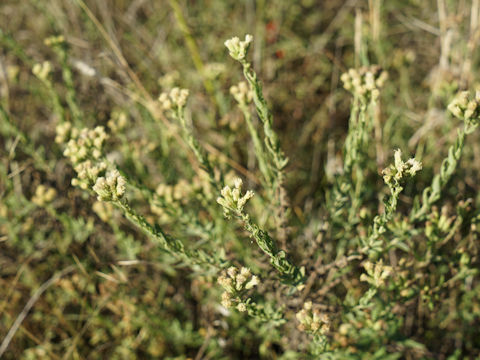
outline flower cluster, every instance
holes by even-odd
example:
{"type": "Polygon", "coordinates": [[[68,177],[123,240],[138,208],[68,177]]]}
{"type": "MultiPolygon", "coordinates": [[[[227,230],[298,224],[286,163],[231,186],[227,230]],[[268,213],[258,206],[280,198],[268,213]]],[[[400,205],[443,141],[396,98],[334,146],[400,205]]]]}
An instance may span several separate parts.
{"type": "Polygon", "coordinates": [[[448,110],[456,117],[462,120],[476,124],[480,121],[480,91],[476,91],[474,96],[468,91],[461,91],[448,106],[448,110]]]}
{"type": "Polygon", "coordinates": [[[223,207],[225,216],[230,218],[232,212],[236,214],[241,214],[245,205],[254,195],[253,191],[249,190],[242,196],[241,191],[242,186],[243,182],[239,177],[234,180],[234,189],[227,185],[221,191],[221,196],[217,198],[217,202],[223,207]]]}
{"type": "Polygon", "coordinates": [[[158,85],[159,85],[163,88],[170,88],[176,83],[180,80],[180,74],[177,70],[173,70],[173,71],[166,73],[158,79],[158,85]]]}
{"type": "Polygon", "coordinates": [[[388,77],[388,73],[376,64],[372,66],[367,66],[356,69],[350,69],[345,73],[341,75],[341,79],[344,84],[344,88],[353,94],[361,97],[367,101],[379,99],[380,91],[388,77]]]}
{"type": "Polygon", "coordinates": [[[72,180],[72,185],[77,186],[83,189],[87,189],[93,185],[99,176],[105,175],[107,164],[101,160],[103,152],[103,148],[105,141],[108,137],[103,127],[99,126],[93,129],[84,128],[80,130],[73,127],[69,122],[57,125],[55,142],[60,143],[67,143],[63,154],[70,159],[74,168],[77,173],[77,177],[72,180]]]}
{"type": "Polygon", "coordinates": [[[244,106],[252,102],[253,96],[253,92],[249,87],[246,82],[242,81],[237,85],[235,85],[230,88],[230,92],[238,103],[239,105],[244,106]]]}
{"type": "Polygon", "coordinates": [[[168,93],[165,92],[160,95],[158,99],[161,105],[164,110],[174,110],[182,109],[185,107],[189,94],[189,89],[183,89],[175,87],[168,93]]]}
{"type": "Polygon", "coordinates": [[[74,128],[69,122],[57,125],[56,134],[56,143],[66,143],[66,147],[63,154],[70,159],[77,174],[76,178],[72,179],[72,185],[85,189],[92,188],[98,196],[98,200],[103,201],[115,201],[120,199],[124,196],[126,188],[126,179],[116,170],[112,170],[107,173],[108,166],[107,162],[103,160],[103,149],[105,142],[108,137],[103,126],[98,126],[93,129],[85,128],[82,129],[74,128]]]}
{"type": "Polygon", "coordinates": [[[85,190],[92,186],[101,175],[105,174],[107,169],[107,165],[104,161],[100,161],[96,162],[89,160],[87,160],[74,165],[74,169],[77,173],[77,177],[72,179],[72,185],[77,186],[85,190]]]}
{"type": "Polygon", "coordinates": [[[110,129],[111,129],[112,133],[118,133],[122,131],[126,127],[128,118],[127,119],[127,115],[125,112],[116,110],[111,113],[111,115],[110,119],[107,124],[110,129]]]}
{"type": "Polygon", "coordinates": [[[246,312],[249,301],[243,301],[241,297],[246,292],[259,284],[259,278],[251,273],[250,269],[243,267],[239,271],[236,267],[232,266],[223,274],[218,277],[218,282],[225,290],[222,296],[222,305],[226,308],[231,308],[234,302],[237,303],[237,309],[242,312],[246,312]]]}
{"type": "Polygon", "coordinates": [[[77,186],[85,190],[91,187],[99,177],[104,175],[107,169],[107,164],[101,160],[103,153],[103,146],[108,137],[103,126],[98,126],[93,129],[84,128],[80,129],[73,127],[71,123],[67,122],[58,125],[56,131],[55,143],[66,144],[63,154],[70,159],[77,174],[76,178],[72,179],[72,185],[77,186]]]}
{"type": "Polygon", "coordinates": [[[209,79],[215,79],[222,75],[226,70],[226,65],[222,63],[218,63],[214,62],[213,63],[209,63],[205,64],[204,71],[204,76],[209,79]]]}
{"type": "Polygon", "coordinates": [[[176,201],[179,202],[183,202],[187,200],[191,193],[194,189],[191,183],[184,179],[180,179],[178,183],[173,185],[161,184],[157,187],[156,192],[160,197],[164,198],[167,203],[171,203],[176,201]]]}
{"type": "Polygon", "coordinates": [[[367,273],[363,273],[360,277],[360,281],[365,281],[376,287],[380,287],[385,285],[385,281],[393,272],[393,267],[383,264],[383,260],[382,259],[374,265],[371,261],[366,261],[363,265],[367,273]]]}
{"type": "Polygon", "coordinates": [[[67,143],[64,155],[69,158],[74,165],[78,164],[90,158],[97,160],[101,157],[103,148],[105,141],[108,137],[103,126],[98,126],[93,129],[85,128],[79,130],[75,128],[71,129],[72,128],[65,124],[57,126],[57,140],[67,139],[66,133],[70,139],[67,143]]]}
{"type": "Polygon", "coordinates": [[[98,201],[118,201],[124,196],[126,188],[126,179],[116,170],[112,170],[107,173],[106,177],[98,177],[93,188],[93,189],[98,196],[98,201]]]}
{"type": "Polygon", "coordinates": [[[387,185],[391,185],[392,181],[398,183],[408,175],[409,176],[413,177],[416,173],[422,169],[422,164],[414,158],[411,158],[405,162],[401,158],[402,154],[401,150],[397,149],[394,153],[394,163],[387,168],[382,171],[384,180],[387,185]]]}
{"type": "Polygon", "coordinates": [[[43,206],[53,201],[57,194],[56,190],[55,189],[41,184],[36,189],[35,194],[32,198],[31,201],[35,204],[39,206],[43,206]]]}
{"type": "Polygon", "coordinates": [[[150,205],[151,212],[159,217],[157,220],[161,223],[167,223],[172,221],[171,216],[175,216],[171,212],[165,210],[165,204],[168,204],[168,208],[180,211],[181,209],[181,205],[188,203],[196,190],[198,190],[198,177],[195,177],[190,183],[184,179],[180,179],[178,183],[172,185],[161,183],[156,189],[155,193],[158,195],[150,205]]]}
{"type": "Polygon", "coordinates": [[[78,129],[74,128],[72,130],[72,124],[69,122],[65,122],[58,124],[56,128],[56,133],[55,142],[58,144],[62,144],[67,143],[70,138],[74,138],[78,137],[78,129]]]}
{"type": "Polygon", "coordinates": [[[320,334],[325,335],[330,329],[330,320],[327,314],[322,313],[317,309],[312,309],[313,305],[311,301],[308,301],[304,303],[303,309],[296,313],[296,317],[299,322],[298,329],[302,331],[308,332],[314,334],[320,334]]]}
{"type": "Polygon", "coordinates": [[[65,43],[65,39],[63,35],[59,35],[57,36],[51,36],[47,38],[44,40],[44,44],[48,46],[52,46],[61,45],[65,43]]]}
{"type": "Polygon", "coordinates": [[[52,71],[52,66],[50,62],[49,61],[45,61],[42,63],[37,63],[33,66],[32,71],[33,74],[39,79],[44,82],[47,81],[48,78],[52,71]]]}
{"type": "Polygon", "coordinates": [[[229,55],[234,59],[238,61],[243,61],[245,58],[249,48],[253,40],[253,36],[248,34],[247,34],[244,41],[241,41],[238,37],[234,37],[230,39],[225,41],[225,45],[229,51],[229,55]]]}
{"type": "Polygon", "coordinates": [[[201,173],[194,175],[190,182],[184,179],[180,179],[176,184],[159,184],[155,192],[158,195],[150,205],[151,212],[159,217],[157,220],[161,223],[171,222],[172,213],[168,211],[165,211],[165,204],[168,204],[169,209],[181,210],[181,206],[189,203],[197,194],[202,193],[202,196],[212,200],[212,186],[208,178],[204,172],[199,172],[201,173]]]}

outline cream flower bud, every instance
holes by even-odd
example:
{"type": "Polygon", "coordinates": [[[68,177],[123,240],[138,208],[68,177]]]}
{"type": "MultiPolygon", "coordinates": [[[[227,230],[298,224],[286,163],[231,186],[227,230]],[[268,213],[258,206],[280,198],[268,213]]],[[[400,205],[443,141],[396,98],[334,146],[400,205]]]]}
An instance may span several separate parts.
{"type": "Polygon", "coordinates": [[[106,177],[99,177],[96,181],[93,190],[97,193],[99,201],[115,201],[120,199],[124,196],[126,188],[126,179],[116,170],[108,172],[106,177]]]}
{"type": "Polygon", "coordinates": [[[236,267],[232,266],[233,267],[228,268],[227,272],[228,274],[231,278],[235,278],[238,273],[238,269],[236,267]]]}
{"type": "Polygon", "coordinates": [[[225,215],[229,216],[232,211],[238,214],[242,212],[245,205],[255,194],[250,190],[245,193],[245,195],[241,196],[241,189],[243,182],[239,177],[234,180],[234,189],[227,185],[221,191],[221,196],[217,198],[217,202],[224,208],[225,215]]]}
{"type": "Polygon", "coordinates": [[[226,276],[223,275],[219,276],[219,277],[217,281],[227,292],[231,293],[235,292],[235,289],[233,285],[233,279],[231,278],[227,278],[226,276]]]}
{"type": "Polygon", "coordinates": [[[53,46],[63,44],[65,41],[65,39],[63,35],[60,35],[56,36],[51,36],[44,39],[44,44],[48,46],[53,46]]]}
{"type": "Polygon", "coordinates": [[[474,125],[478,124],[480,120],[480,93],[477,91],[473,94],[467,91],[463,91],[458,93],[455,97],[450,103],[447,108],[454,116],[467,122],[474,125]]]}
{"type": "Polygon", "coordinates": [[[311,301],[308,301],[304,303],[303,309],[296,313],[296,317],[300,324],[299,323],[298,329],[301,331],[305,331],[309,332],[313,334],[319,333],[323,334],[329,331],[330,325],[329,327],[330,320],[327,314],[323,314],[317,309],[312,310],[313,305],[311,301]]]}
{"type": "Polygon", "coordinates": [[[344,88],[354,94],[359,95],[366,101],[375,100],[379,97],[381,88],[382,88],[388,76],[387,72],[382,70],[379,66],[375,65],[366,67],[362,67],[358,69],[349,69],[347,73],[342,74],[340,78],[344,85],[344,88]]]}
{"type": "Polygon", "coordinates": [[[413,158],[407,160],[406,164],[408,168],[407,171],[411,176],[413,176],[419,171],[422,169],[422,165],[420,162],[413,158]]]}
{"type": "Polygon", "coordinates": [[[111,200],[111,193],[105,177],[99,177],[96,181],[94,187],[93,185],[93,190],[97,193],[97,197],[99,201],[107,201],[111,200]]]}
{"type": "Polygon", "coordinates": [[[248,49],[250,45],[253,40],[253,36],[248,34],[247,34],[244,41],[240,41],[239,37],[234,37],[230,39],[225,41],[224,45],[226,46],[229,51],[229,55],[236,60],[241,61],[245,59],[248,49]]]}
{"type": "Polygon", "coordinates": [[[164,110],[170,110],[172,106],[172,104],[169,98],[167,93],[162,93],[159,97],[158,99],[161,105],[164,110]]]}
{"type": "Polygon", "coordinates": [[[239,303],[237,306],[237,310],[241,312],[246,312],[247,310],[247,308],[245,304],[243,303],[239,303]]]}
{"type": "Polygon", "coordinates": [[[222,294],[222,299],[221,304],[226,308],[231,308],[233,304],[232,303],[232,298],[230,293],[226,292],[225,292],[223,293],[222,294]]]}
{"type": "Polygon", "coordinates": [[[235,277],[236,284],[236,290],[240,291],[241,290],[243,289],[244,285],[247,280],[247,277],[241,274],[240,274],[235,277]]]}
{"type": "Polygon", "coordinates": [[[55,189],[41,184],[36,189],[35,194],[32,198],[32,202],[37,205],[39,206],[43,206],[53,201],[57,194],[56,190],[55,189]]]}
{"type": "Polygon", "coordinates": [[[247,282],[245,286],[245,289],[250,289],[259,284],[259,278],[255,275],[253,275],[250,280],[250,281],[247,282]]]}
{"type": "Polygon", "coordinates": [[[43,81],[46,81],[52,70],[52,66],[50,62],[49,61],[45,61],[42,63],[38,63],[33,66],[32,71],[34,75],[38,78],[43,81]]]}
{"type": "Polygon", "coordinates": [[[69,138],[71,133],[72,125],[70,122],[65,122],[57,125],[56,129],[56,133],[55,142],[59,144],[65,143],[69,138]]]}
{"type": "Polygon", "coordinates": [[[164,110],[179,109],[185,107],[189,94],[189,90],[175,87],[168,93],[162,93],[158,99],[161,105],[164,110]]]}
{"type": "Polygon", "coordinates": [[[235,85],[230,88],[230,92],[233,96],[236,101],[241,105],[245,105],[250,103],[252,101],[253,97],[253,92],[249,87],[246,82],[242,81],[237,85],[235,85]]]}
{"type": "Polygon", "coordinates": [[[402,159],[402,153],[400,149],[396,149],[394,153],[394,163],[387,168],[383,170],[383,177],[386,184],[391,184],[393,178],[397,183],[403,179],[408,175],[413,177],[416,173],[422,169],[422,164],[414,158],[411,158],[405,162],[402,159]]]}
{"type": "Polygon", "coordinates": [[[240,189],[243,184],[243,182],[241,178],[236,178],[234,181],[234,185],[236,189],[240,189]]]}

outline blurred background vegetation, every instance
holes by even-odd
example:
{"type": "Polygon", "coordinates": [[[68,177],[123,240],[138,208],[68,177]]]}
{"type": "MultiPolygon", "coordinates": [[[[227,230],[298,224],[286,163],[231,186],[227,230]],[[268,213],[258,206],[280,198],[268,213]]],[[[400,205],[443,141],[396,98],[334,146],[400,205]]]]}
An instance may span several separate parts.
{"type": "MultiPolygon", "coordinates": [[[[160,223],[168,232],[197,246],[211,241],[212,248],[234,249],[240,259],[251,258],[250,268],[262,271],[265,265],[254,259],[255,252],[227,239],[235,236],[232,229],[211,224],[201,199],[184,195],[178,181],[195,182],[200,175],[185,144],[178,141],[178,129],[155,122],[148,110],[148,102],[175,85],[190,89],[188,117],[193,120],[196,136],[225,172],[233,171],[245,178],[250,189],[260,182],[248,133],[228,89],[243,78],[237,64],[228,57],[223,41],[233,36],[254,35],[251,60],[264,85],[264,93],[274,114],[274,123],[289,161],[286,183],[292,213],[286,242],[300,264],[306,264],[316,251],[334,252],[328,242],[317,244],[325,215],[326,190],[341,163],[341,153],[348,126],[351,97],[341,86],[339,76],[349,68],[376,63],[389,72],[368,152],[374,160],[365,191],[374,212],[379,193],[384,191],[380,171],[390,163],[394,147],[421,159],[425,169],[406,188],[399,209],[405,212],[411,207],[411,197],[429,185],[457,132],[458,122],[445,114],[446,106],[458,89],[474,89],[478,84],[479,0],[297,0],[293,1],[149,0],[1,0],[0,9],[0,339],[4,339],[31,298],[36,300],[9,343],[4,359],[108,359],[156,358],[175,359],[284,359],[305,358],[306,336],[294,331],[279,330],[233,311],[227,318],[218,307],[220,293],[214,277],[180,266],[108,205],[100,205],[86,193],[70,185],[74,173],[54,139],[58,116],[53,95],[32,73],[33,64],[47,60],[53,62],[53,93],[59,94],[60,105],[66,108],[70,96],[76,101],[84,126],[104,125],[113,131],[109,156],[120,163],[123,171],[138,183],[155,190],[162,183],[173,187],[169,190],[175,216],[154,211],[137,196],[131,200],[151,221],[160,223]],[[44,43],[45,37],[64,35],[67,46],[63,56],[44,43]],[[40,184],[56,189],[55,197],[46,202],[35,199],[40,184]],[[124,130],[115,132],[110,119],[124,130]]],[[[445,299],[436,299],[431,309],[418,305],[402,326],[402,331],[420,344],[413,350],[397,349],[403,358],[444,358],[453,353],[479,356],[479,291],[473,292],[470,299],[455,297],[453,288],[445,299]],[[451,318],[438,325],[436,312],[450,313],[451,318]]],[[[469,139],[455,179],[445,190],[444,213],[454,212],[459,199],[471,198],[470,207],[479,206],[480,141],[475,133],[469,139]]],[[[475,222],[470,223],[468,245],[461,245],[477,265],[478,242],[475,222]]],[[[259,205],[255,213],[267,227],[275,228],[259,205]]],[[[345,294],[341,279],[331,286],[337,295],[345,294]]],[[[66,118],[75,122],[75,111],[68,111],[66,118]]],[[[436,266],[422,270],[436,274],[436,266]]],[[[287,310],[299,305],[285,302],[287,310]]],[[[216,192],[209,198],[215,207],[216,192]]]]}

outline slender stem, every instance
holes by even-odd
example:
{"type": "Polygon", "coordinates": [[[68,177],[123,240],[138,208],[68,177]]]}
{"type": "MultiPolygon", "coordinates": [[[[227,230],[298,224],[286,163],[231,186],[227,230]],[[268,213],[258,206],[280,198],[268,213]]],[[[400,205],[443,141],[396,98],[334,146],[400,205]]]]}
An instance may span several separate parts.
{"type": "Polygon", "coordinates": [[[82,113],[76,102],[76,92],[75,90],[72,72],[69,66],[68,61],[68,56],[66,44],[62,44],[54,45],[54,49],[57,54],[59,58],[62,69],[62,76],[66,86],[67,92],[66,90],[65,99],[70,110],[72,115],[73,121],[76,126],[80,126],[83,122],[82,121],[82,113]]]}
{"type": "Polygon", "coordinates": [[[272,175],[267,163],[267,156],[264,150],[257,130],[253,124],[251,115],[247,105],[241,103],[239,106],[243,114],[251,137],[253,142],[254,148],[260,171],[262,174],[267,185],[272,185],[272,175]]]}
{"type": "Polygon", "coordinates": [[[280,272],[286,283],[296,286],[304,283],[304,275],[303,271],[288,260],[284,251],[279,251],[275,241],[267,232],[261,229],[253,222],[248,214],[240,213],[238,215],[243,222],[245,230],[250,233],[251,237],[254,239],[261,250],[270,257],[270,262],[275,269],[280,272]]]}
{"type": "Polygon", "coordinates": [[[209,180],[212,185],[218,192],[222,189],[224,185],[223,175],[224,174],[220,173],[220,179],[221,180],[217,181],[214,168],[207,155],[204,149],[203,149],[194,135],[190,127],[187,125],[183,108],[179,108],[175,113],[176,118],[180,121],[184,134],[185,140],[199,162],[201,166],[207,173],[209,177],[209,180]]]}
{"type": "Polygon", "coordinates": [[[360,249],[360,253],[364,253],[368,252],[373,254],[382,252],[383,250],[382,242],[380,238],[387,230],[387,225],[392,219],[395,213],[398,203],[398,199],[403,187],[398,184],[389,186],[391,193],[388,200],[384,202],[385,206],[384,212],[380,215],[375,216],[371,231],[369,235],[366,239],[362,240],[362,244],[364,247],[360,249]]]}
{"type": "Polygon", "coordinates": [[[194,249],[192,250],[185,248],[184,244],[180,241],[163,232],[163,230],[157,226],[153,226],[146,221],[146,219],[131,208],[127,201],[123,200],[121,201],[113,202],[118,207],[123,210],[124,213],[131,222],[142,230],[153,239],[168,252],[173,255],[188,263],[198,265],[205,265],[217,271],[221,269],[214,257],[200,249],[194,249]]]}
{"type": "Polygon", "coordinates": [[[463,129],[458,130],[457,137],[454,144],[450,146],[447,157],[442,162],[439,173],[435,175],[430,186],[424,189],[422,196],[422,205],[420,206],[420,202],[418,196],[414,201],[414,206],[410,214],[410,221],[415,222],[424,221],[434,203],[440,199],[442,194],[442,190],[450,180],[455,171],[462,154],[464,146],[466,135],[474,131],[478,125],[466,123],[463,129]]]}

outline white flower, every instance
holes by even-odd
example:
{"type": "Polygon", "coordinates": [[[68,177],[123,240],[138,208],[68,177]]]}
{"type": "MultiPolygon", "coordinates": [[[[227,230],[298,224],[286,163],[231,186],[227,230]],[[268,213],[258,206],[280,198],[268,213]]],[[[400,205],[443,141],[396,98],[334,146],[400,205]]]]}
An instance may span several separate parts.
{"type": "Polygon", "coordinates": [[[229,55],[236,60],[241,61],[245,59],[249,47],[253,40],[253,36],[248,34],[247,34],[244,41],[241,41],[238,37],[234,37],[230,39],[225,41],[225,45],[229,51],[229,55]]]}
{"type": "Polygon", "coordinates": [[[33,66],[32,70],[33,74],[43,81],[46,81],[52,70],[52,66],[50,62],[49,61],[45,61],[42,63],[38,63],[33,66]]]}
{"type": "Polygon", "coordinates": [[[161,105],[164,110],[176,109],[180,109],[185,107],[189,94],[189,89],[182,89],[175,86],[169,93],[165,93],[165,92],[160,95],[158,99],[161,105]]]}
{"type": "Polygon", "coordinates": [[[411,158],[405,162],[402,159],[402,153],[400,149],[396,149],[394,153],[394,164],[383,170],[383,177],[386,184],[390,184],[393,179],[398,182],[400,181],[408,175],[413,177],[416,173],[422,169],[422,164],[414,158],[411,158]]]}
{"type": "Polygon", "coordinates": [[[69,139],[72,127],[72,124],[69,122],[65,122],[57,125],[56,129],[56,133],[55,142],[59,144],[65,143],[67,139],[69,139]]]}
{"type": "Polygon", "coordinates": [[[480,120],[480,92],[476,90],[475,94],[472,94],[468,91],[461,91],[456,96],[448,106],[448,110],[457,118],[471,122],[476,123],[480,120]]]}
{"type": "Polygon", "coordinates": [[[57,36],[51,36],[45,39],[44,40],[44,44],[48,46],[54,46],[62,44],[65,42],[65,39],[63,35],[59,35],[57,36]]]}
{"type": "Polygon", "coordinates": [[[90,158],[98,159],[102,156],[102,152],[105,140],[108,138],[103,126],[98,126],[94,129],[85,128],[79,131],[76,128],[70,129],[67,123],[62,126],[57,127],[57,135],[58,141],[65,141],[68,135],[70,139],[67,143],[64,153],[65,156],[69,157],[71,162],[75,165],[90,158]]]}
{"type": "Polygon", "coordinates": [[[259,278],[255,275],[253,275],[250,280],[250,281],[247,282],[245,286],[245,290],[246,288],[247,290],[252,288],[260,283],[259,278]]]}
{"type": "Polygon", "coordinates": [[[96,181],[93,190],[97,193],[99,201],[115,201],[120,199],[124,196],[126,189],[126,179],[116,170],[108,172],[106,177],[99,177],[96,181]]]}
{"type": "Polygon", "coordinates": [[[228,309],[228,308],[232,307],[232,298],[230,293],[226,292],[222,293],[222,300],[221,302],[222,306],[223,306],[228,309]]]}
{"type": "Polygon", "coordinates": [[[35,194],[32,198],[32,202],[37,205],[39,206],[43,206],[53,201],[57,194],[56,190],[55,189],[41,184],[36,189],[35,194]]]}
{"type": "Polygon", "coordinates": [[[250,269],[243,266],[239,272],[236,267],[232,266],[227,269],[227,271],[220,275],[217,281],[226,291],[233,294],[236,293],[243,292],[244,290],[248,290],[259,284],[259,278],[251,273],[250,269]]]}
{"type": "Polygon", "coordinates": [[[172,89],[170,93],[170,97],[172,101],[176,106],[180,108],[185,106],[186,104],[187,99],[189,95],[189,90],[185,89],[181,89],[177,87],[172,89]]]}
{"type": "Polygon", "coordinates": [[[242,81],[237,85],[235,85],[230,88],[230,92],[233,96],[236,101],[241,105],[245,105],[251,102],[253,98],[253,92],[249,87],[246,82],[242,81]]]}
{"type": "Polygon", "coordinates": [[[304,303],[303,309],[296,313],[296,317],[300,324],[299,323],[298,329],[301,331],[305,331],[314,334],[318,332],[324,334],[328,332],[330,328],[330,320],[327,314],[322,313],[316,309],[312,309],[313,305],[311,301],[308,301],[304,303]]]}
{"type": "Polygon", "coordinates": [[[238,269],[236,267],[232,266],[230,267],[229,267],[227,271],[228,275],[232,278],[236,277],[237,273],[238,273],[238,269]]]}
{"type": "Polygon", "coordinates": [[[237,306],[237,310],[241,312],[246,312],[247,310],[247,308],[245,304],[243,303],[239,303],[237,306]]]}
{"type": "Polygon", "coordinates": [[[407,171],[411,176],[413,176],[419,171],[422,169],[422,164],[414,158],[410,158],[412,159],[407,160],[406,164],[408,168],[407,171]]]}
{"type": "Polygon", "coordinates": [[[97,75],[97,72],[95,68],[84,62],[80,60],[73,60],[72,63],[75,68],[82,74],[88,77],[93,77],[97,75]]]}
{"type": "Polygon", "coordinates": [[[388,77],[388,73],[384,71],[377,65],[373,65],[366,67],[362,67],[358,69],[350,69],[345,73],[341,75],[340,79],[344,84],[344,88],[354,94],[360,95],[367,100],[376,100],[380,94],[380,90],[384,85],[385,82],[388,77]]]}
{"type": "Polygon", "coordinates": [[[224,208],[225,215],[229,216],[232,211],[238,214],[242,213],[245,205],[254,195],[253,191],[248,190],[242,197],[241,194],[241,189],[243,182],[239,177],[234,180],[234,189],[227,185],[221,191],[221,196],[217,198],[217,202],[224,208]]]}

